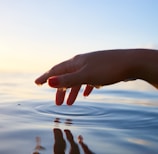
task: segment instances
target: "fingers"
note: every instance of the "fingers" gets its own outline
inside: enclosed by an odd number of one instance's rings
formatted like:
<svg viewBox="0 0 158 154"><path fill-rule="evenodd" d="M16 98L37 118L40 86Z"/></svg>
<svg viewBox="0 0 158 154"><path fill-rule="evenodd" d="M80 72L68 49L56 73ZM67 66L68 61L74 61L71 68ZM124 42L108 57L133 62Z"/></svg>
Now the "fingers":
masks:
<svg viewBox="0 0 158 154"><path fill-rule="evenodd" d="M80 85L84 83L85 73L81 72L83 71L81 70L71 73L69 73L64 75L54 76L49 78L48 80L48 84L50 87L57 88L67 88L74 87Z"/></svg>
<svg viewBox="0 0 158 154"><path fill-rule="evenodd" d="M47 83L47 81L49 77L58 75L68 73L67 71L70 69L70 61L69 60L64 62L63 62L53 67L47 72L45 73L35 80L35 83L39 85L42 84L44 84L46 81Z"/></svg>
<svg viewBox="0 0 158 154"><path fill-rule="evenodd" d="M67 100L67 105L72 105L75 101L79 92L79 91L81 87L82 86L78 86L76 87L72 87L70 92L69 95L69 96Z"/></svg>
<svg viewBox="0 0 158 154"><path fill-rule="evenodd" d="M75 101L76 99L81 86L76 86L78 87L72 87L67 100L67 105L72 105ZM62 105L63 104L66 92L66 90L64 89L58 88L56 94L56 105Z"/></svg>
<svg viewBox="0 0 158 154"><path fill-rule="evenodd" d="M80 56L76 57L78 58L75 57L69 60L63 62L57 65L56 65L49 70L49 71L45 73L35 80L35 83L39 85L46 83L49 78L54 76L58 76L60 75L69 73L74 72L81 68L82 64L83 63L79 61L81 60L78 60Z"/></svg>
<svg viewBox="0 0 158 154"><path fill-rule="evenodd" d="M46 72L46 73L36 79L35 82L37 85L41 85L45 83L46 81L47 83L47 79L50 77L50 73L48 72Z"/></svg>
<svg viewBox="0 0 158 154"><path fill-rule="evenodd" d="M59 154L60 153L64 154L65 152L66 147L66 143L64 139L63 134L61 130L57 128L55 128L54 131L54 141L55 139L54 148L54 154Z"/></svg>
<svg viewBox="0 0 158 154"><path fill-rule="evenodd" d="M65 133L68 141L69 141L71 147L69 148L71 148L70 151L71 154L80 154L80 152L79 148L77 144L74 140L73 135L70 130L64 130Z"/></svg>
<svg viewBox="0 0 158 154"><path fill-rule="evenodd" d="M35 83L39 85L42 84L43 84L48 81L48 85L53 88L57 88L56 97L56 105L62 105L64 101L66 92L67 91L62 89L65 88L63 89L70 88L71 88L67 101L67 105L72 105L76 99L82 84L86 83L87 76L87 72L85 68L85 64L82 59L81 56L76 56L74 58L61 63L55 66L47 72L35 80ZM84 92L84 96L88 96L91 92L93 89L93 87L91 86L87 86Z"/></svg>
<svg viewBox="0 0 158 154"><path fill-rule="evenodd" d="M55 100L56 104L57 105L62 105L63 104L66 92L66 90L64 89L58 88L56 94L56 102Z"/></svg>
<svg viewBox="0 0 158 154"><path fill-rule="evenodd" d="M65 129L67 130L64 130L65 133L67 138L70 143L75 141L73 141L73 136L71 132L72 131Z"/></svg>
<svg viewBox="0 0 158 154"><path fill-rule="evenodd" d="M88 96L92 91L94 87L90 85L87 85L85 89L83 94L84 96Z"/></svg>
<svg viewBox="0 0 158 154"><path fill-rule="evenodd" d="M84 81L86 74L84 71L84 68L83 68L78 71L70 73L64 74L66 75L61 75L57 76L49 77L48 81L48 85L53 88L57 88L56 97L56 105L62 105L64 101L66 92L67 91L63 89L70 88L71 88L71 90L68 97L67 101L67 105L72 105L75 101L76 99L82 84L84 83ZM86 87L83 95L86 96L88 96L91 92L93 90L93 86L87 85ZM42 84L41 79L44 81L43 79L48 77L48 75L44 74L40 79L40 81Z"/></svg>
<svg viewBox="0 0 158 154"><path fill-rule="evenodd" d="M67 100L67 105L72 105L75 101L79 92L79 91L81 87L81 84L80 86L72 87L68 97ZM56 94L56 105L61 105L63 104L66 92L66 89L58 88ZM90 85L87 85L85 89L83 94L84 96L88 96L92 91L94 87Z"/></svg>

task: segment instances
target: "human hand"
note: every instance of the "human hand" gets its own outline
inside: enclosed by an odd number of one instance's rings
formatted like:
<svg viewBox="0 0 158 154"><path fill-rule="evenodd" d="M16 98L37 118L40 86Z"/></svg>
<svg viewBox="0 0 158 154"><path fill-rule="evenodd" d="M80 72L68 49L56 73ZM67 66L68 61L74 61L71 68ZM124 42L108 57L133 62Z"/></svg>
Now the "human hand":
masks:
<svg viewBox="0 0 158 154"><path fill-rule="evenodd" d="M108 50L106 51L102 51L94 52L78 55L73 58L63 62L53 67L47 72L41 76L37 79L36 79L35 83L40 85L45 83L48 81L49 86L55 88L57 88L56 97L56 103L57 105L61 105L63 103L67 88L71 88L71 90L67 99L67 104L71 106L74 102L77 96L82 84L86 84L85 90L84 90L83 94L84 96L88 96L90 94L94 87L96 87L115 83L127 79L130 66L130 53L125 50Z"/></svg>

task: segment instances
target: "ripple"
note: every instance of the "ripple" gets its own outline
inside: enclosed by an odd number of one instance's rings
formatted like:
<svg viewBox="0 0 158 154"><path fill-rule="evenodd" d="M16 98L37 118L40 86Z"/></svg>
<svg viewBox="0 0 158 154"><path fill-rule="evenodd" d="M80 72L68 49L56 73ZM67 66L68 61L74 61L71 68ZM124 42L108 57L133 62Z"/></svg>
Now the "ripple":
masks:
<svg viewBox="0 0 158 154"><path fill-rule="evenodd" d="M36 113L41 114L44 119L48 119L48 122L51 118L55 122L57 121L56 118L60 118L59 122L64 123L68 119L70 119L71 123L79 127L82 126L87 127L91 126L94 128L98 127L103 129L103 128L124 129L143 129L141 128L148 129L157 129L158 127L158 119L157 121L158 114L156 111L154 114L152 110L152 112L147 108L138 108L130 106L112 104L92 103L85 104L81 103L79 105L67 106L68 105L56 106L51 103L49 104L42 104L38 106L35 107Z"/></svg>
<svg viewBox="0 0 158 154"><path fill-rule="evenodd" d="M50 117L54 122L55 123L59 123L66 124L67 126L67 120L69 119L70 122L68 122L69 125L74 125L80 127L89 127L93 126L93 128L100 126L101 126L105 118L106 117L110 116L109 113L109 111L104 109L103 107L94 105L95 104L90 104L86 105L81 103L82 104L76 105L76 104L72 106L71 107L66 105L58 106L54 105L51 103L52 104L42 105L36 106L36 112L41 115L42 113L42 117L47 120L48 118L50 121Z"/></svg>
<svg viewBox="0 0 158 154"><path fill-rule="evenodd" d="M65 105L59 106L57 106L50 104L48 105L41 105L36 107L36 109L39 113L47 115L62 116L78 117L82 117L81 116L86 118L87 117L96 116L94 117L104 115L106 114L106 111L102 108L94 106L77 105L71 106L72 107Z"/></svg>

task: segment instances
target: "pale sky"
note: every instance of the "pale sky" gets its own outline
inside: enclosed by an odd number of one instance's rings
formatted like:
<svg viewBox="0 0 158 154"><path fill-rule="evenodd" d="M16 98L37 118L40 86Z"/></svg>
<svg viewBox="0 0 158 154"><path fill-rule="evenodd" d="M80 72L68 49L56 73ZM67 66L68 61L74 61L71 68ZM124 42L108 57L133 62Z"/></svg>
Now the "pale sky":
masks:
<svg viewBox="0 0 158 154"><path fill-rule="evenodd" d="M154 48L158 48L158 0L0 0L0 70L7 71L7 70L12 71L16 70L21 71L45 71L55 64L72 57L77 54L87 52L98 50L118 48L134 48L139 47Z"/></svg>

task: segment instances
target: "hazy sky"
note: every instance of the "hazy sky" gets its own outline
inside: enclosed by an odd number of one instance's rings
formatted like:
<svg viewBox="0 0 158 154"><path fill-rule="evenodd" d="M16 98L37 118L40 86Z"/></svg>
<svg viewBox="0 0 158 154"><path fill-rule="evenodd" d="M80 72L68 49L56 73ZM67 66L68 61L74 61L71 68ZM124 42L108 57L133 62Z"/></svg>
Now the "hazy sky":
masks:
<svg viewBox="0 0 158 154"><path fill-rule="evenodd" d="M134 48L139 47L158 48L158 0L0 0L0 70L7 70L38 71L42 72L57 63L68 58L70 58L76 54L98 50L116 48Z"/></svg>

